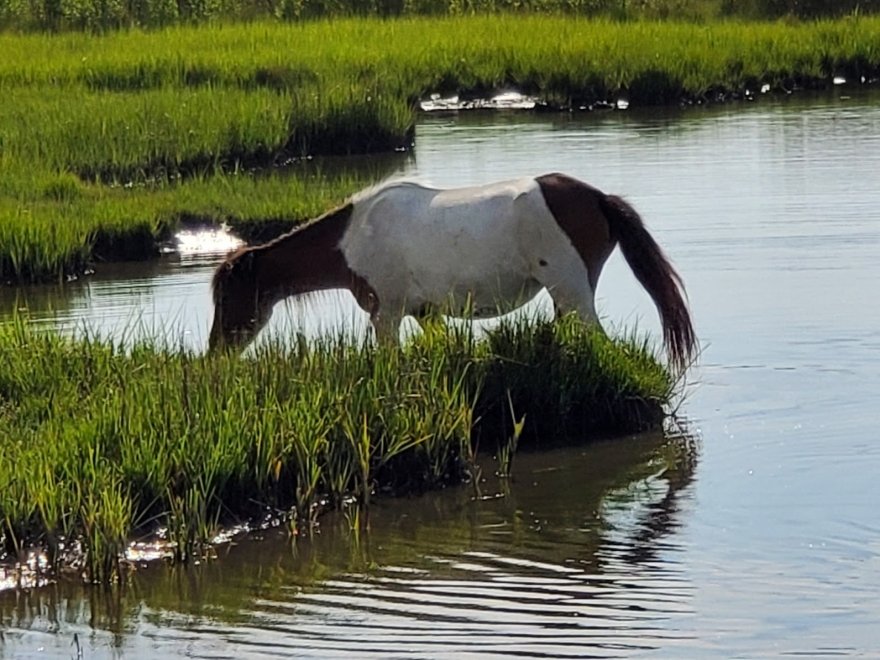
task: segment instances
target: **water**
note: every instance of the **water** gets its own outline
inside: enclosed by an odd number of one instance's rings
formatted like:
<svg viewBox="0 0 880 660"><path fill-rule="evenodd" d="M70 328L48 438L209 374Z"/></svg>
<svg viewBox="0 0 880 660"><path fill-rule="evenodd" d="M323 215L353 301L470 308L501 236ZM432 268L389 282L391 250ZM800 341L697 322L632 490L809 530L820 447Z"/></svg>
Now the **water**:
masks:
<svg viewBox="0 0 880 660"><path fill-rule="evenodd" d="M17 656L54 657L170 654L203 657L498 655L699 657L880 656L880 445L876 442L880 388L880 261L880 91L835 89L833 94L682 111L609 113L584 117L499 115L427 116L417 129L417 152L396 168L446 186L559 170L625 196L638 208L685 278L704 354L682 409L694 440L653 436L518 457L513 483L488 481L478 495L466 487L409 500L381 501L371 515L372 533L354 540L344 519L326 519L317 538L292 545L276 532L219 549L221 558L185 572L157 565L138 571L132 588L114 597L68 584L0 596L1 652ZM28 289L18 295L36 321L76 329L85 317L103 333L174 327L175 339L202 346L210 317L208 282L216 258L189 257L104 271L69 289ZM660 328L653 305L615 253L598 288L599 311L608 328L638 326L657 337ZM364 324L349 298L323 302L305 325L313 330L341 323ZM301 323L280 312L274 330ZM0 309L13 307L8 289Z"/></svg>

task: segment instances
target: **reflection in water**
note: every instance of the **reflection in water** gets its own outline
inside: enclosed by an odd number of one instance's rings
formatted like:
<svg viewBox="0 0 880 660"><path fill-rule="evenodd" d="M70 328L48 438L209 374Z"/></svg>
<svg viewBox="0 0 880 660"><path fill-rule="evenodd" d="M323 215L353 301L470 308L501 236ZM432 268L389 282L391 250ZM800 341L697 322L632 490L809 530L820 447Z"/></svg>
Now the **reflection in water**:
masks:
<svg viewBox="0 0 880 660"><path fill-rule="evenodd" d="M175 234L173 248L169 249L185 258L195 256L213 255L222 256L246 243L231 233L227 226L220 227L205 227L197 229L183 229Z"/></svg>
<svg viewBox="0 0 880 660"><path fill-rule="evenodd" d="M609 656L670 644L680 635L668 623L691 612L692 586L675 557L681 543L676 536L684 503L690 498L698 447L692 439L651 434L591 446L520 455L510 482L490 477L477 488L465 486L411 500L378 500L371 514L371 531L353 535L343 514L327 518L316 535L293 543L273 529L257 540L245 539L220 550L222 558L188 569L154 565L136 572L127 587L107 592L65 582L32 592L0 594L0 610L7 648L15 653L43 646L61 653L76 634L89 653L109 647L138 654L162 649L197 657L257 655L325 655L340 652L431 657L461 650L502 655Z"/></svg>

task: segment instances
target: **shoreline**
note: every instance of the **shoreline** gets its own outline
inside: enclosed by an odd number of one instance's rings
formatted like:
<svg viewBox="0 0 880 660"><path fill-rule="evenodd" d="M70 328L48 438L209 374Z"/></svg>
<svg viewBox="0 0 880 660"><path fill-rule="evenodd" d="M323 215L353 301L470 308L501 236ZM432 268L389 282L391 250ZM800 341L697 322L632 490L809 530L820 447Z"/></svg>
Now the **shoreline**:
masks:
<svg viewBox="0 0 880 660"><path fill-rule="evenodd" d="M660 428L680 384L649 349L646 338L611 339L569 316L554 322L507 323L477 341L469 331L433 327L401 348L352 343L339 336L310 345L265 346L244 357L197 355L183 349L166 351L144 343L129 348L97 339L68 339L31 328L24 319L0 329L0 360L8 366L0 376L0 434L9 439L0 449L0 549L6 563L22 560L36 547L44 553L52 573L76 565L91 583L124 579L123 558L132 538L162 529L177 562L196 560L207 551L219 530L273 513L295 533L314 524L319 512L355 502L366 512L373 497L412 495L474 478L475 452L497 454L500 472L508 471L518 448L549 448L569 437L581 443Z"/></svg>

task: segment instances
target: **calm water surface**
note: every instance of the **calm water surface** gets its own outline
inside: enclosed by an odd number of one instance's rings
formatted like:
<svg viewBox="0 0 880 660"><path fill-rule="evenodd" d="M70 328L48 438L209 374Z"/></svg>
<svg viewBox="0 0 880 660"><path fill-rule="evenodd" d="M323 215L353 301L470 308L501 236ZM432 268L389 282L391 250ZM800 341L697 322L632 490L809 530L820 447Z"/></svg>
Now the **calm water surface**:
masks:
<svg viewBox="0 0 880 660"><path fill-rule="evenodd" d="M445 186L558 170L574 174L607 191L624 194L638 208L685 277L704 354L681 412L689 419L690 438L650 436L519 457L512 483L492 482L408 500L378 502L369 535L352 538L343 519L327 519L315 540L292 544L270 530L263 540L221 548L221 559L187 571L156 566L140 571L126 592L108 595L70 585L0 595L1 652L14 657L136 656L249 657L363 655L410 657L461 655L592 657L647 655L666 657L880 656L880 330L880 91L838 90L833 94L677 112L621 113L575 117L490 114L425 118L417 129L417 152L396 164L397 170ZM207 284L217 257L174 258L151 264L106 268L74 287L0 291L0 315L27 306L33 321L81 331L84 323L107 335L158 333L200 348L211 316ZM598 288L599 308L608 328L638 326L657 337L659 326L653 306L616 252ZM321 302L306 321L276 311L275 332L303 325L310 331L364 322L349 298Z"/></svg>

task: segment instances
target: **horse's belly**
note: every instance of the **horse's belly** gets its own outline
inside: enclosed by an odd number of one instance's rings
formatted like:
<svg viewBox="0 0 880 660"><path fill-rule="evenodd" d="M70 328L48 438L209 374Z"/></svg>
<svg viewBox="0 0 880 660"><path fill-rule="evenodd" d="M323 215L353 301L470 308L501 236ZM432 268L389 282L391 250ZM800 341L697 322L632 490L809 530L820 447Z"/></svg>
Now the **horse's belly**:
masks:
<svg viewBox="0 0 880 660"><path fill-rule="evenodd" d="M448 282L445 286L438 281L434 287L420 287L412 291L407 304L411 313L418 313L427 306L450 316L471 316L477 318L490 318L510 312L532 300L542 288L541 284L530 278L525 278L518 274L507 274L495 280L490 279L470 281L463 279Z"/></svg>

